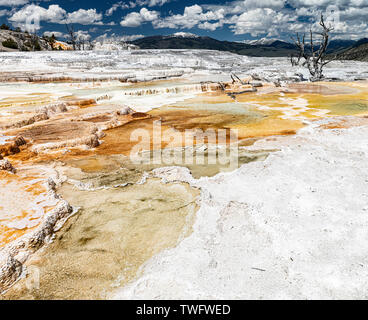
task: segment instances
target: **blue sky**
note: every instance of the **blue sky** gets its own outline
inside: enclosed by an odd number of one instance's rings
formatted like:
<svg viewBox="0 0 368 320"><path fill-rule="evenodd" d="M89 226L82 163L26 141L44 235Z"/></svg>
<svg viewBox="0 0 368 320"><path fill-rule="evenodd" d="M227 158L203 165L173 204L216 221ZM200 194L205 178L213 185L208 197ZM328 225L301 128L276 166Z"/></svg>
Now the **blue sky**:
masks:
<svg viewBox="0 0 368 320"><path fill-rule="evenodd" d="M19 0L0 0L0 23L6 23L24 29L36 30L38 34L47 34L54 33L62 39L66 34L65 21L72 23L81 36L92 39L99 37L109 37L113 36L128 39L151 35L165 35L181 32L188 32L204 36L210 36L221 40L238 41L265 38L289 39L291 34L318 28L315 18L323 11L329 22L334 24L334 38L357 39L368 36L368 0L246 0L236 1L202 0L139 0L121 1L117 0L109 1L83 0L45 0L41 1Z"/></svg>

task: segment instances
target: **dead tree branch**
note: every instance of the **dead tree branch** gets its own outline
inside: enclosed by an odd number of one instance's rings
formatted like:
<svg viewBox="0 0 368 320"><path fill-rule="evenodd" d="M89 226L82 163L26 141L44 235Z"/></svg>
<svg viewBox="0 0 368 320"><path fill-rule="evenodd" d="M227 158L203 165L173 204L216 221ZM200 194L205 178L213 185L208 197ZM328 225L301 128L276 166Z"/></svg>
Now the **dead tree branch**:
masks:
<svg viewBox="0 0 368 320"><path fill-rule="evenodd" d="M295 57L291 57L291 62L293 66L301 65L307 67L311 76L311 81L318 81L324 79L323 70L324 67L334 59L326 60L327 50L329 42L329 35L333 28L326 25L324 18L322 13L319 24L322 28L322 32L316 33L321 37L321 41L318 46L315 44L314 35L312 29L310 31L310 48L306 48L305 33L302 38L297 34L295 39L293 38L295 44L298 50L298 56L296 60ZM301 64L302 59L304 59L303 63Z"/></svg>
<svg viewBox="0 0 368 320"><path fill-rule="evenodd" d="M66 21L65 25L70 39L71 45L72 43L73 50L76 50L77 48L77 36L74 30L74 26L69 24Z"/></svg>

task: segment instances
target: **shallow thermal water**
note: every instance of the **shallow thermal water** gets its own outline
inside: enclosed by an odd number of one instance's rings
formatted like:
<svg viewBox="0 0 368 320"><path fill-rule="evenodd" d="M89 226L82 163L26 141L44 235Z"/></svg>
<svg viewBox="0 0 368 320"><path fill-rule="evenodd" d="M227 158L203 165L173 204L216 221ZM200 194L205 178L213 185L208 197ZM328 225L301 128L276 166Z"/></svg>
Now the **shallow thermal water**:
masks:
<svg viewBox="0 0 368 320"><path fill-rule="evenodd" d="M182 239L190 234L195 217L199 192L185 184L163 184L157 180L148 180L145 184L94 191L81 191L68 184L64 185L58 192L74 206L81 208L77 214L69 220L62 230L58 232L52 244L27 266L40 269L40 289L29 292L16 286L8 293L7 298L45 299L98 299L104 297L104 292L123 285L136 276L141 266L150 258L164 249L173 247Z"/></svg>
<svg viewBox="0 0 368 320"><path fill-rule="evenodd" d="M191 152L194 158L193 163L186 163L184 158L186 149L176 148L172 151L181 151L184 157L177 159L183 161L170 164L166 163L163 158L156 164L147 163L139 164L133 163L129 157L118 155L111 155L107 156L101 155L95 155L78 159L71 159L65 162L67 166L62 172L75 184L85 189L92 188L110 187L118 185L125 185L137 183L142 179L145 173L148 173L157 168L169 166L180 166L188 168L194 178L198 179L202 177L212 177L221 172L232 171L244 164L256 161L263 161L273 150L254 150L250 151L245 148L241 147L233 155L228 148L221 148L217 150L205 149L201 147L194 147ZM145 152L144 159L152 159L156 156L161 156L161 150ZM218 153L226 155L224 160L213 163L207 159L216 153L218 159Z"/></svg>
<svg viewBox="0 0 368 320"><path fill-rule="evenodd" d="M49 196L45 183L44 177L38 172L32 172L32 170L25 170L15 175L0 170L0 249L9 243L15 240L25 234L33 230L40 222L45 214L56 206L58 200Z"/></svg>

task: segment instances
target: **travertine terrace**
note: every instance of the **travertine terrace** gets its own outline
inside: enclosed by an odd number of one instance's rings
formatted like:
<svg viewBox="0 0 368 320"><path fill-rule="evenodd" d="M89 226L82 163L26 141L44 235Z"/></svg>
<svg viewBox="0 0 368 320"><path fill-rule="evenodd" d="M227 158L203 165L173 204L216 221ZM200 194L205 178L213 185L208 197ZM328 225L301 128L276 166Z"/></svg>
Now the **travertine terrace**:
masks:
<svg viewBox="0 0 368 320"><path fill-rule="evenodd" d="M365 298L367 259L368 166L366 161L368 152L368 63L334 62L327 67L325 82L310 83L304 70L290 67L288 59L251 58L223 52L187 50L137 50L112 52L1 53L0 58L0 288L2 298L48 299L111 298L117 299L170 298L202 299ZM199 164L167 165L163 163L136 165L128 158L136 142L130 138L137 128L152 134L156 121L182 138L186 130L237 129L237 167L226 170L226 164ZM151 141L146 152L153 154L163 149L186 150L192 155L202 153L205 159L213 148L226 148L227 136L218 145L186 144L186 137L175 143ZM29 287L35 271L39 277L39 287Z"/></svg>

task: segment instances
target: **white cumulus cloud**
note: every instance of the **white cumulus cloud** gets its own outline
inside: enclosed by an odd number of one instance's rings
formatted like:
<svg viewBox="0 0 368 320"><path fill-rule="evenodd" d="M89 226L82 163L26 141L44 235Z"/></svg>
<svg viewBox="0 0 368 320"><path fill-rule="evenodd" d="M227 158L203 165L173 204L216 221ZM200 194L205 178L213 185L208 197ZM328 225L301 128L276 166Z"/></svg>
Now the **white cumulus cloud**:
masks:
<svg viewBox="0 0 368 320"><path fill-rule="evenodd" d="M202 7L196 4L185 8L183 14L178 14L169 16L162 19L157 20L152 24L156 28L181 28L190 29L197 26L203 29L214 30L223 25L222 19L224 19L224 15L225 11L223 8L219 8L213 11L211 10L204 12Z"/></svg>
<svg viewBox="0 0 368 320"><path fill-rule="evenodd" d="M0 6L18 6L26 4L30 1L26 0L0 0Z"/></svg>
<svg viewBox="0 0 368 320"><path fill-rule="evenodd" d="M121 26L126 27L137 27L141 25L142 23L147 22L151 22L156 21L159 17L159 12L155 11L151 11L145 8L143 8L138 12L134 12L130 13L126 16L124 18L121 22Z"/></svg>
<svg viewBox="0 0 368 320"><path fill-rule="evenodd" d="M97 13L96 9L87 9L89 10L82 9L69 13L58 5L53 4L46 8L34 4L30 4L25 6L19 10L14 13L8 20L15 26L24 29L29 29L29 25L32 24L32 28L35 30L39 30L41 28L39 24L43 21L53 23L59 24L70 23L76 23L85 25L96 24L102 24L102 13Z"/></svg>
<svg viewBox="0 0 368 320"><path fill-rule="evenodd" d="M83 9L79 9L79 10L69 13L67 18L70 23L77 23L85 25L93 24L98 23L102 20L102 15L101 13L97 13L96 9L89 9L87 10Z"/></svg>

